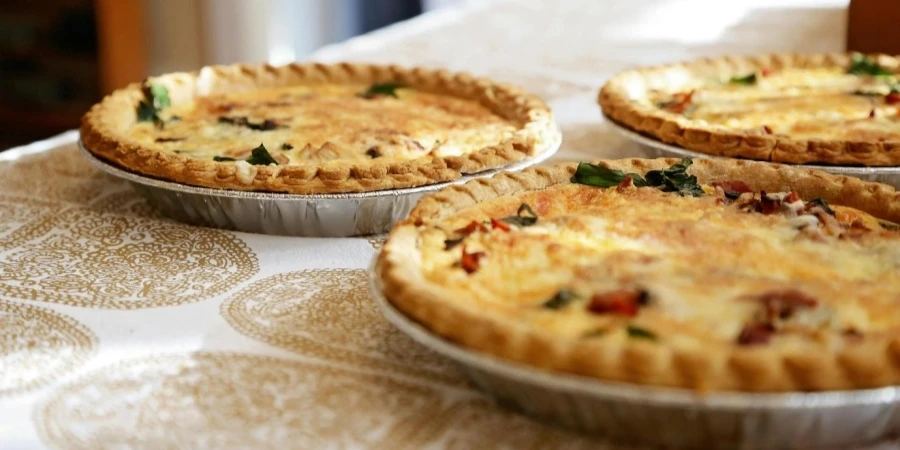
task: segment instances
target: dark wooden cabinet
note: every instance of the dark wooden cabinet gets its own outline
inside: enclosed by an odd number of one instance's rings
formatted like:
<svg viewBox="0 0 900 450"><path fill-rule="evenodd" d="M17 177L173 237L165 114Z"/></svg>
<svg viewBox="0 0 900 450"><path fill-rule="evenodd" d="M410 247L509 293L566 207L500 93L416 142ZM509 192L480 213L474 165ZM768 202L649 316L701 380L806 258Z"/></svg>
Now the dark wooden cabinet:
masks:
<svg viewBox="0 0 900 450"><path fill-rule="evenodd" d="M0 150L19 145L77 127L84 112L105 94L114 88L142 78L146 70L146 54L144 42L142 5L140 0L29 0L5 3L0 10L0 126Z"/></svg>
<svg viewBox="0 0 900 450"><path fill-rule="evenodd" d="M856 51L868 53L882 53L894 55L900 55L900 1L894 0L850 0L848 11L847 50Z"/></svg>

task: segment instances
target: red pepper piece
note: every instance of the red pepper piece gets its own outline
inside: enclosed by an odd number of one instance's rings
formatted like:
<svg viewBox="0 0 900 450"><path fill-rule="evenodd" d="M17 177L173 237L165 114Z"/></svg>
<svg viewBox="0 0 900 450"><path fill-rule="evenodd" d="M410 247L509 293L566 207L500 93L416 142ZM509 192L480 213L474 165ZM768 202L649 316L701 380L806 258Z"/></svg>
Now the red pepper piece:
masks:
<svg viewBox="0 0 900 450"><path fill-rule="evenodd" d="M617 192L622 192L626 189L634 185L633 179L634 178L630 176L626 176L619 184L616 188Z"/></svg>
<svg viewBox="0 0 900 450"><path fill-rule="evenodd" d="M780 209L780 201L774 199L770 199L765 191L760 191L760 199L759 212L765 215L769 215L772 214Z"/></svg>
<svg viewBox="0 0 900 450"><path fill-rule="evenodd" d="M801 200L799 194L796 193L796 191L791 191L788 196L785 197L784 202L785 203L793 203Z"/></svg>
<svg viewBox="0 0 900 450"><path fill-rule="evenodd" d="M508 231L510 230L510 226L506 223L502 221L492 218L491 219L491 223L492 229L499 229L503 231Z"/></svg>
<svg viewBox="0 0 900 450"><path fill-rule="evenodd" d="M714 187L721 187L727 198L734 200L738 198L743 193L747 193L752 192L752 189L744 182L740 180L728 180L724 181L717 181L710 183Z"/></svg>
<svg viewBox="0 0 900 450"><path fill-rule="evenodd" d="M467 236L477 231L487 232L488 230L483 223L472 220L468 225L457 230L456 231L457 234L462 234L463 236Z"/></svg>
<svg viewBox="0 0 900 450"><path fill-rule="evenodd" d="M694 90L687 93L679 93L674 95L673 101L669 104L665 106L665 109L675 113L683 113L692 102L692 98L695 92Z"/></svg>
<svg viewBox="0 0 900 450"><path fill-rule="evenodd" d="M485 255L485 253L480 251L471 253L467 252L465 245L463 245L462 250L462 257L460 263L461 267L469 274L473 273L479 269L480 265L480 261Z"/></svg>
<svg viewBox="0 0 900 450"><path fill-rule="evenodd" d="M599 314L611 314L622 315L631 317L636 316L640 306L646 304L648 294L644 291L631 289L622 289L620 290L596 294L592 296L587 306L588 311Z"/></svg>
<svg viewBox="0 0 900 450"><path fill-rule="evenodd" d="M900 103L900 92L892 91L885 96L885 103L889 105Z"/></svg>

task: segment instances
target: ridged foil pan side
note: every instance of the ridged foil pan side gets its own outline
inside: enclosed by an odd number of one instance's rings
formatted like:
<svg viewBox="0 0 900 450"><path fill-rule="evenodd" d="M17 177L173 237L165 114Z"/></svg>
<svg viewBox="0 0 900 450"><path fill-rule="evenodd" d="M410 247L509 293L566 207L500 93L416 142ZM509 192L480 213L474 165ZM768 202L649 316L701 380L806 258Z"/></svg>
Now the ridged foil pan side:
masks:
<svg viewBox="0 0 900 450"><path fill-rule="evenodd" d="M574 375L550 372L503 360L459 346L436 335L395 308L384 295L375 269L370 271L370 288L373 297L387 320L418 343L454 361L460 369L479 389L502 405L524 413L542 422L551 422L619 443L683 449L775 450L792 449L849 449L893 436L900 430L900 390L895 387L854 391L773 394L717 393L702 395L686 390L608 382Z"/></svg>
<svg viewBox="0 0 900 450"><path fill-rule="evenodd" d="M855 177L866 181L882 183L900 189L900 167L868 167L821 165L803 165L791 164L792 167L819 170L835 174ZM726 158L685 149L658 141L626 128L607 118L606 123L621 135L641 145L646 151L648 157L679 157L702 158Z"/></svg>
<svg viewBox="0 0 900 450"><path fill-rule="evenodd" d="M558 140L550 143L534 156L504 167L464 176L455 181L411 188L362 193L303 195L213 189L180 184L144 176L127 171L96 157L79 142L80 151L99 169L113 176L126 180L155 208L168 217L189 224L246 232L288 236L321 237L343 237L381 234L389 231L393 224L405 218L423 195L452 185L464 183L473 179L493 176L502 171L518 171L544 161L557 151L560 144Z"/></svg>

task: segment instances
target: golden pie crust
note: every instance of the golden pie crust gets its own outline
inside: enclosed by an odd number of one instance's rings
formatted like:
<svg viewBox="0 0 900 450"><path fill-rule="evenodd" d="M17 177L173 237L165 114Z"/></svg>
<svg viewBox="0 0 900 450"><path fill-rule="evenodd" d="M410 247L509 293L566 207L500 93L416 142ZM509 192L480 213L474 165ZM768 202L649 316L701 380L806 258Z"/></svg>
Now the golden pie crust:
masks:
<svg viewBox="0 0 900 450"><path fill-rule="evenodd" d="M833 276L804 270L802 255L786 254L800 264L780 264L766 250L769 241L740 235L728 246L718 245L730 236L705 238L706 229L728 231L722 224L741 223L740 217L712 212L706 220L685 216L661 228L653 211L630 200L664 198L664 203L689 207L661 211L663 222L670 216L694 214L690 201L709 209L712 197L684 197L650 188L601 188L571 183L577 165L573 163L509 173L447 189L423 198L408 218L395 226L377 259L375 270L382 282L384 294L392 304L439 335L476 350L535 367L615 381L709 391L781 392L839 390L878 387L900 383L900 292L896 275L900 259L900 231L872 231L858 242L830 237L824 243L799 235L792 240L781 225L771 227L778 240L810 254L823 268L833 260L827 254L859 256L860 265L830 266L834 277L860 288L843 292L843 300L814 282ZM569 258L580 258L582 248L644 248L634 242L658 238L661 245L650 247L649 254L672 259L667 242L686 242L689 261L708 260L702 264L721 276L683 282L654 269L643 277L619 270L643 255L625 252L615 265L604 260L586 271L599 283L634 279L668 283L669 290L652 291L651 304L629 320L655 335L654 340L630 337L621 321L593 337L578 306L563 312L538 308L555 288L554 274L565 273ZM805 200L820 198L832 204L838 215L849 214L868 224L900 221L900 194L888 186L821 172L753 161L701 159L687 170L705 184L723 180L741 180L753 190L773 192L793 190ZM812 286L818 294L821 310L834 313L823 326L842 327L803 335L783 334L762 345L744 345L729 326L746 318L728 316L756 305L729 297L729 278L742 287L741 273L764 268L773 261L777 266L769 280L763 270L754 280L784 291ZM564 230L546 242L526 226L507 232L495 229L482 234L467 248L435 246L435 242L469 221L509 216L524 202L531 204L539 220ZM673 159L625 159L597 163L626 172L642 174L679 162ZM605 231L579 230L577 221L566 213L593 206L600 211L609 211ZM479 270L468 274L451 261L478 249L485 250ZM742 213L750 223L781 224L776 217L757 213ZM878 277L854 279L867 268L879 272ZM566 230L582 233L571 241L560 238ZM692 303L689 299L702 294L714 302ZM871 299L861 292L881 292L885 298ZM631 239L605 238L611 230ZM653 268L653 257L634 266ZM616 210L609 198L626 199ZM878 252L878 259L867 259L869 249ZM874 284L873 279L886 280L887 287ZM696 214L709 214L698 205ZM761 262L748 258L761 254Z"/></svg>
<svg viewBox="0 0 900 450"><path fill-rule="evenodd" d="M801 104L806 88L821 89L832 94L827 79L817 88L816 77L846 74L853 58L852 54L771 54L747 57L719 57L624 71L611 78L599 91L598 102L605 116L618 124L666 143L712 155L797 164L820 164L886 166L900 165L900 111L895 103L900 97L892 98L893 102L884 102L884 96L858 96L843 107L836 107L834 114L845 114L844 118L860 131L852 133L827 133L844 128L839 122L831 123L828 114L810 119L804 127L815 130L790 129L776 116L764 127L748 128L686 117L678 111L668 110L650 100L659 93L701 92L715 80L728 84L729 78L762 73L784 71L799 75L804 71L810 72L808 77L800 76L800 92L794 91L789 94ZM865 55L893 74L888 81L897 80L900 63L897 58L885 55ZM874 126L864 123L868 119L872 121L890 122L890 132L884 133L867 129ZM764 100L747 105L753 115L766 106ZM860 76L864 87L877 77ZM805 107L810 110L815 107L811 99ZM815 128L825 133L818 137ZM868 113L879 117L867 118ZM755 85L745 89L755 89Z"/></svg>
<svg viewBox="0 0 900 450"><path fill-rule="evenodd" d="M279 67L267 65L208 66L197 72L166 74L114 92L92 108L82 119L81 138L85 147L96 156L137 173L184 184L215 188L305 194L361 192L412 187L453 180L467 174L498 168L557 147L561 137L547 103L519 88L464 74L431 69L349 63L333 64L297 63ZM158 130L150 122L138 122L137 108L141 101L149 101L145 90L152 84L164 86L171 100L172 117ZM291 137L265 146L279 164L254 165L241 161L270 134ZM403 86L399 99L382 96L367 99L360 94L370 86L395 83ZM266 115L277 117L274 131L239 126L263 124ZM232 157L238 161L212 161L210 149L218 156ZM400 150L383 155L382 142ZM222 119L238 124L225 130ZM414 100L405 108L404 95ZM190 143L195 146L187 151L179 148ZM486 134L497 138L485 141Z"/></svg>

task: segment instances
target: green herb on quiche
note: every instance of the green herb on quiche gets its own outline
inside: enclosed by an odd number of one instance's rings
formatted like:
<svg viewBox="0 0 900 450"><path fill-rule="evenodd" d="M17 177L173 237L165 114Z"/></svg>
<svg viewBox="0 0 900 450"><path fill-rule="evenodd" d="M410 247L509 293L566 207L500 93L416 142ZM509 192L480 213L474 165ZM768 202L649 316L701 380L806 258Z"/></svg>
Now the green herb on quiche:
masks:
<svg viewBox="0 0 900 450"><path fill-rule="evenodd" d="M898 224L888 221L879 219L878 222L881 227L885 230L894 231L900 231L900 224Z"/></svg>
<svg viewBox="0 0 900 450"><path fill-rule="evenodd" d="M265 119L262 121L257 123L251 122L246 116L237 116L233 117L229 116L222 116L217 119L219 123L227 124L237 126L242 126L257 131L270 131L282 127L275 121L271 119Z"/></svg>
<svg viewBox="0 0 900 450"><path fill-rule="evenodd" d="M635 186L641 187L647 185L645 180L640 175L632 173L627 175L621 171L609 168L603 165L587 163L579 163L576 169L576 173L572 179L573 183L583 184L598 187L604 188L617 186L628 176L632 177Z"/></svg>
<svg viewBox="0 0 900 450"><path fill-rule="evenodd" d="M150 84L149 90L150 96L152 100L154 108L160 110L171 106L171 103L168 90L166 87L160 84Z"/></svg>
<svg viewBox="0 0 900 450"><path fill-rule="evenodd" d="M506 217L499 219L503 222L521 227L531 226L537 223L538 219L538 216L528 204L522 203L518 209L516 215Z"/></svg>
<svg viewBox="0 0 900 450"><path fill-rule="evenodd" d="M251 151L251 156L245 161L248 163L254 165L266 165L273 164L277 165L278 163L269 153L262 142L259 146Z"/></svg>
<svg viewBox="0 0 900 450"><path fill-rule="evenodd" d="M676 163L666 169L648 171L643 177L634 173L625 173L619 170L611 169L602 165L587 163L579 163L571 182L575 183L605 188L617 186L630 177L634 186L639 187L655 187L664 192L676 192L683 196L703 196L704 192L698 183L695 176L687 174L687 169L692 163L692 159L684 158L680 163Z"/></svg>
<svg viewBox="0 0 900 450"><path fill-rule="evenodd" d="M251 151L251 156L244 161L252 165L261 165L278 164L277 160L273 158L262 143L259 146ZM238 161L235 158L224 156L216 156L212 159L217 162L225 162Z"/></svg>
<svg viewBox="0 0 900 450"><path fill-rule="evenodd" d="M137 110L138 121L142 122L147 121L152 121L158 118L156 109L152 105L152 104L146 101L141 101L138 105Z"/></svg>
<svg viewBox="0 0 900 450"><path fill-rule="evenodd" d="M633 338L653 340L653 341L657 340L656 334L646 329L633 325L627 325L626 331L629 337Z"/></svg>
<svg viewBox="0 0 900 450"><path fill-rule="evenodd" d="M882 92L871 90L870 90L859 89L852 92L853 95L857 96L874 97L878 97L884 95Z"/></svg>
<svg viewBox="0 0 900 450"><path fill-rule="evenodd" d="M466 236L454 239L450 239L444 240L444 249L446 250L450 250L460 244L466 238L464 237Z"/></svg>
<svg viewBox="0 0 900 450"><path fill-rule="evenodd" d="M687 174L687 169L693 164L692 159L688 158L683 158L680 163L673 164L668 169L648 171L644 176L648 186L656 187L665 192L676 192L683 196L701 196L705 194L698 182L696 176Z"/></svg>
<svg viewBox="0 0 900 450"><path fill-rule="evenodd" d="M574 293L568 290L562 289L557 292L553 297L543 303L542 306L544 308L551 309L555 310L560 309L568 305L576 297Z"/></svg>
<svg viewBox="0 0 900 450"><path fill-rule="evenodd" d="M282 144L281 149L284 151L288 151L293 149L294 148L292 144L286 142Z"/></svg>
<svg viewBox="0 0 900 450"><path fill-rule="evenodd" d="M755 85L758 81L756 72L743 76L737 76L730 78L729 83L733 84L748 85Z"/></svg>
<svg viewBox="0 0 900 450"><path fill-rule="evenodd" d="M848 69L847 73L857 75L877 76L892 75L893 72L884 68L869 56L858 53L854 53L852 57L850 66Z"/></svg>
<svg viewBox="0 0 900 450"><path fill-rule="evenodd" d="M370 86L364 93L360 94L360 97L370 99L380 96L388 96L398 98L396 91L397 89L404 88L404 86L398 83L377 83Z"/></svg>
<svg viewBox="0 0 900 450"><path fill-rule="evenodd" d="M835 216L834 210L829 206L827 202L820 198L816 198L806 203L805 208L810 209L814 207L820 207L827 215Z"/></svg>
<svg viewBox="0 0 900 450"><path fill-rule="evenodd" d="M145 90L145 95L146 99L139 102L137 109L137 119L139 122L152 121L157 128L162 129L165 123L159 115L159 112L164 108L171 106L168 90L165 86L158 84L150 84Z"/></svg>

